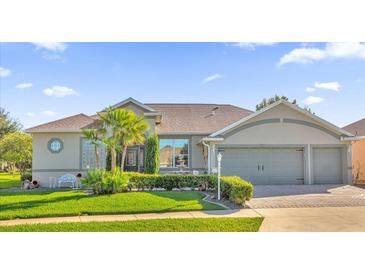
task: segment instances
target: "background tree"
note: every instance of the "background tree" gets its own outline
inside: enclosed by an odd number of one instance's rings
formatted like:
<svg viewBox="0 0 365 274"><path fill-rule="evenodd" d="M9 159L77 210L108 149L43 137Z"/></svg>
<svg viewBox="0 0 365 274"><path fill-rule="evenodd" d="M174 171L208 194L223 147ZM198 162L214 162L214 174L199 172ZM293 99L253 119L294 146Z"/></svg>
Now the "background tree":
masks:
<svg viewBox="0 0 365 274"><path fill-rule="evenodd" d="M32 158L32 140L31 135L20 132L16 132L12 133L7 133L0 141L0 159L10 164L13 169L16 167L23 171L31 166Z"/></svg>
<svg viewBox="0 0 365 274"><path fill-rule="evenodd" d="M268 99L264 98L260 103L256 105L256 111L257 111L268 106L269 105L274 103L280 100L282 100L289 101L288 97L284 96L279 96L275 94L274 96ZM297 100L295 99L290 103L297 105Z"/></svg>
<svg viewBox="0 0 365 274"><path fill-rule="evenodd" d="M289 101L288 97L284 96L279 96L275 94L274 96L268 99L264 98L260 103L256 105L256 111L257 111L266 107L280 100L284 100L289 102ZM312 114L316 114L307 106L304 106L304 108L302 108ZM295 99L291 101L291 103L298 106L297 101L296 99Z"/></svg>
<svg viewBox="0 0 365 274"><path fill-rule="evenodd" d="M9 112L6 112L5 109L0 107L0 139L2 139L3 138L5 134L10 133L16 132L21 130L22 126L18 120L10 116Z"/></svg>
<svg viewBox="0 0 365 274"><path fill-rule="evenodd" d="M97 129L93 128L91 129L84 129L83 132L83 136L91 142L94 146L95 157L96 163L96 167L98 170L101 166L100 165L100 147L102 143L102 140L105 134L105 130L103 129Z"/></svg>
<svg viewBox="0 0 365 274"><path fill-rule="evenodd" d="M150 174L157 174L159 171L159 140L157 135L153 134L152 136L151 134L147 140L146 146L145 167L145 173Z"/></svg>

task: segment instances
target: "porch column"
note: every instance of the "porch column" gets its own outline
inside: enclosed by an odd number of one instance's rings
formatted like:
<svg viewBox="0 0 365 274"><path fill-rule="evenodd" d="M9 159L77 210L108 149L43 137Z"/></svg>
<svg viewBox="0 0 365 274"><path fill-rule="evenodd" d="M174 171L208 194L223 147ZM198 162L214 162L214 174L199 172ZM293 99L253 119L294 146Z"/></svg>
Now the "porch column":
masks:
<svg viewBox="0 0 365 274"><path fill-rule="evenodd" d="M307 151L306 156L307 174L307 184L313 184L312 179L312 160L311 149L311 145L309 144L308 143L306 149Z"/></svg>
<svg viewBox="0 0 365 274"><path fill-rule="evenodd" d="M346 166L347 174L347 182L345 183L349 184L353 184L353 180L352 167L353 169L352 162L352 144L348 144L346 148L347 148L347 162Z"/></svg>

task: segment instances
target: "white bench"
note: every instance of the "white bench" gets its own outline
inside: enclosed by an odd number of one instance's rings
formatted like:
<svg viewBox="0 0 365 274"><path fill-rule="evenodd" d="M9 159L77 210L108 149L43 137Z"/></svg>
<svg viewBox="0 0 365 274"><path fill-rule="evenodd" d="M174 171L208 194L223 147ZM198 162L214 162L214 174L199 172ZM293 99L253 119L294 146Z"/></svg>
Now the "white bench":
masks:
<svg viewBox="0 0 365 274"><path fill-rule="evenodd" d="M77 180L75 175L71 174L66 174L64 175L63 175L57 180L58 184L58 188L59 188L63 185L68 184L70 184L73 189L75 189L77 184Z"/></svg>

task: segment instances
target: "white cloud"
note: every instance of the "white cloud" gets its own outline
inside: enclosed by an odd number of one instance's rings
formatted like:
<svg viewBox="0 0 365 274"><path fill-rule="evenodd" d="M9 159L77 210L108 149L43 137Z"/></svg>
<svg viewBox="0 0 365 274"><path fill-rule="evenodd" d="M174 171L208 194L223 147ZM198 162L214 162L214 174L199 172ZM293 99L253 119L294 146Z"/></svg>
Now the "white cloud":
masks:
<svg viewBox="0 0 365 274"><path fill-rule="evenodd" d="M49 110L45 110L47 111L42 111L41 114L47 116L53 116L57 115L57 113L53 111Z"/></svg>
<svg viewBox="0 0 365 274"><path fill-rule="evenodd" d="M48 96L61 97L69 96L73 95L75 96L79 96L79 93L74 90L71 88L63 86L52 86L54 87L44 89L43 92L44 94Z"/></svg>
<svg viewBox="0 0 365 274"><path fill-rule="evenodd" d="M64 59L61 55L57 54L55 54L46 52L42 54L42 58L46 60L64 60Z"/></svg>
<svg viewBox="0 0 365 274"><path fill-rule="evenodd" d="M323 49L317 48L297 48L280 58L279 65L291 63L296 63L307 64L326 59L351 58L365 59L365 44L363 43L353 42L355 43L327 43Z"/></svg>
<svg viewBox="0 0 365 274"><path fill-rule="evenodd" d="M67 48L67 44L59 42L34 42L33 44L35 45L37 49L44 49L55 52L62 52L66 50Z"/></svg>
<svg viewBox="0 0 365 274"><path fill-rule="evenodd" d="M277 43L273 42L257 42L253 43L247 42L238 42L236 43L232 43L232 46L242 48L242 49L255 50L256 47L263 46L271 46Z"/></svg>
<svg viewBox="0 0 365 274"><path fill-rule="evenodd" d="M306 90L308 92L314 92L315 90L315 88L311 87L307 87Z"/></svg>
<svg viewBox="0 0 365 274"><path fill-rule="evenodd" d="M31 112L27 112L27 116L30 117L34 117L37 115L35 113Z"/></svg>
<svg viewBox="0 0 365 274"><path fill-rule="evenodd" d="M34 85L31 83L21 83L17 85L16 84L15 88L19 89L23 89L30 88Z"/></svg>
<svg viewBox="0 0 365 274"><path fill-rule="evenodd" d="M2 67L0 67L0 77L5 77L10 76L11 72L10 70Z"/></svg>
<svg viewBox="0 0 365 274"><path fill-rule="evenodd" d="M315 88L331 90L335 91L339 91L341 87L341 85L337 82L322 82L324 83L319 82L315 82L314 86Z"/></svg>
<svg viewBox="0 0 365 274"><path fill-rule="evenodd" d="M222 75L218 74L214 74L212 75L211 75L203 79L202 83L205 84L212 81L223 77Z"/></svg>
<svg viewBox="0 0 365 274"><path fill-rule="evenodd" d="M324 99L320 97L310 96L308 97L304 100L303 101L304 104L307 105L311 105L321 103Z"/></svg>

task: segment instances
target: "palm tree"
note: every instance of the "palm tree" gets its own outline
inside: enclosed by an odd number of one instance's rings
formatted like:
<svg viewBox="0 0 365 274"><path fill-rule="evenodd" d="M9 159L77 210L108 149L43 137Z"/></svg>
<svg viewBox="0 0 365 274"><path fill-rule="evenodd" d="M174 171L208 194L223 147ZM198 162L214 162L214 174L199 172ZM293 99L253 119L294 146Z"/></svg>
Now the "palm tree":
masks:
<svg viewBox="0 0 365 274"><path fill-rule="evenodd" d="M124 122L122 126L123 130L120 133L119 139L120 141L120 145L122 149L121 167L122 172L124 169L127 147L131 145L142 144L145 142L145 134L149 127L149 126L145 121L143 117L135 115L132 111L124 110L123 115L126 119L123 120Z"/></svg>
<svg viewBox="0 0 365 274"><path fill-rule="evenodd" d="M118 122L117 116L115 112L112 108L108 108L105 112L99 113L98 114L103 121L104 123L104 130L107 134L107 135L103 140L104 143L109 147L111 154L111 169L113 173L115 172L116 164L116 155L118 148L118 128L119 127Z"/></svg>
<svg viewBox="0 0 365 274"><path fill-rule="evenodd" d="M100 162L100 155L99 150L104 134L104 129L97 129L91 128L93 129L84 129L83 132L83 136L87 139L94 145L95 153L96 165L96 169L100 168L101 167Z"/></svg>
<svg viewBox="0 0 365 274"><path fill-rule="evenodd" d="M103 113L98 114L104 122L105 129L110 135L103 141L110 147L111 153L111 168L114 173L116 166L116 153L122 151L121 170L123 171L124 167L126 152L128 146L136 144L140 144L144 143L145 139L145 133L149 126L145 121L143 117L138 116L131 111L126 109L113 109L109 108Z"/></svg>

